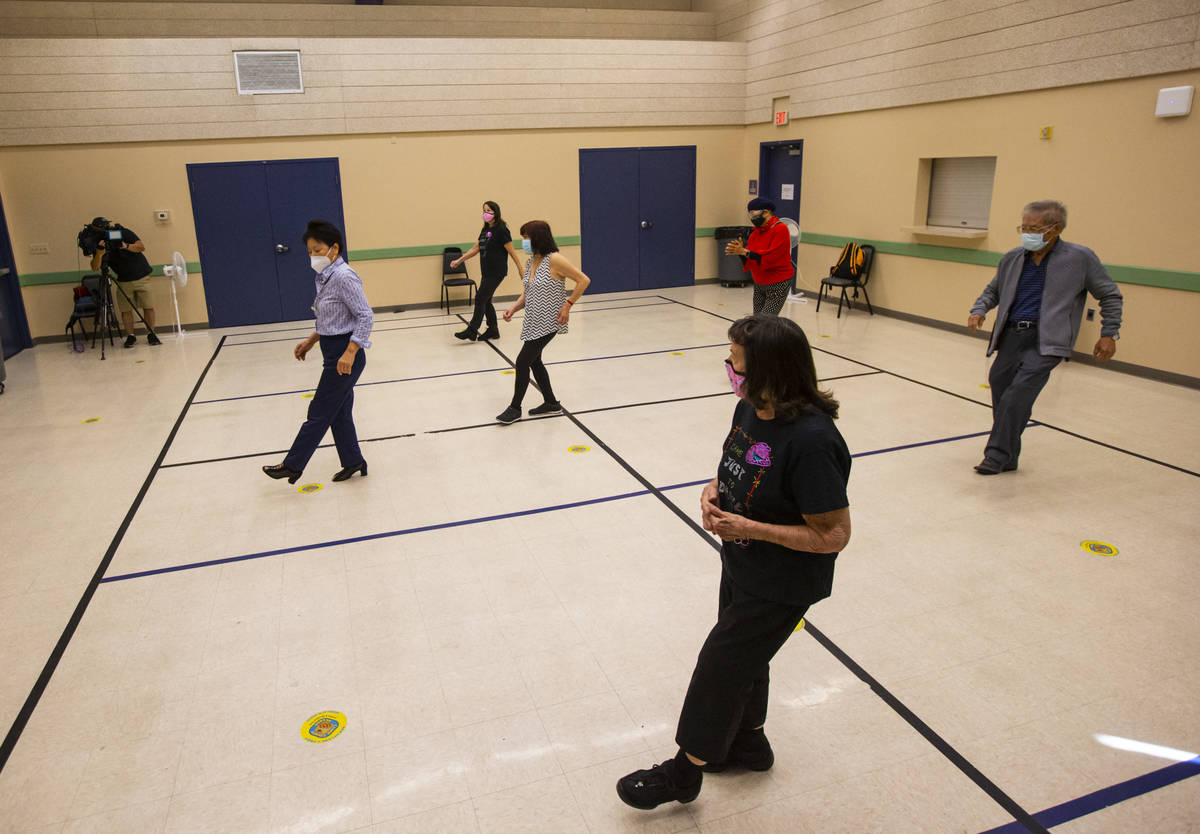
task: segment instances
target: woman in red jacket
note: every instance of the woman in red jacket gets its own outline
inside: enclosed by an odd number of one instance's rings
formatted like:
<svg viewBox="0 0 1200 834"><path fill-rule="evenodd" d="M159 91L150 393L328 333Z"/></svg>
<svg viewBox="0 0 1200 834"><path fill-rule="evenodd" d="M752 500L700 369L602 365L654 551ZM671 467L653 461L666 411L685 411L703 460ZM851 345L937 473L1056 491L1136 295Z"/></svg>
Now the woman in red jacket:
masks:
<svg viewBox="0 0 1200 834"><path fill-rule="evenodd" d="M767 198L755 197L747 206L751 222L755 227L745 243L739 238L727 244L726 254L741 255L744 271L750 271L754 284L753 313L779 314L787 298L794 270L791 258L790 234L786 226L774 214L775 204Z"/></svg>

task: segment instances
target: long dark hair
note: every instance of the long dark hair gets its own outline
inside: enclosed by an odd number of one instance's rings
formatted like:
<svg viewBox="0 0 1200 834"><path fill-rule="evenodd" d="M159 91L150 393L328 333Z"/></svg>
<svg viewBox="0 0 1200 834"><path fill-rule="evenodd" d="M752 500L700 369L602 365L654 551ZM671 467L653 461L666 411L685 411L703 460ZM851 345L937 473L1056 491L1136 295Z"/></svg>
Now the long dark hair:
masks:
<svg viewBox="0 0 1200 834"><path fill-rule="evenodd" d="M339 256L348 263L350 259L345 247L341 231L330 222L322 220L309 220L302 239L305 244L311 239L316 240L324 244L328 247L336 244L339 248Z"/></svg>
<svg viewBox="0 0 1200 834"><path fill-rule="evenodd" d="M839 404L830 393L819 389L811 348L803 330L792 320L772 315L757 314L739 319L729 328L728 338L743 348L745 360L745 393L747 401L758 410L772 406L777 417L785 421L791 420L807 409L815 409L837 419Z"/></svg>
<svg viewBox="0 0 1200 834"><path fill-rule="evenodd" d="M489 200L485 200L483 204L488 207L494 216L493 221L496 226L506 227L506 222L502 219L500 207L496 202Z"/></svg>
<svg viewBox="0 0 1200 834"><path fill-rule="evenodd" d="M559 250L553 238L549 224L540 220L531 220L522 225L519 232L522 236L530 238L531 248L535 254L546 256Z"/></svg>

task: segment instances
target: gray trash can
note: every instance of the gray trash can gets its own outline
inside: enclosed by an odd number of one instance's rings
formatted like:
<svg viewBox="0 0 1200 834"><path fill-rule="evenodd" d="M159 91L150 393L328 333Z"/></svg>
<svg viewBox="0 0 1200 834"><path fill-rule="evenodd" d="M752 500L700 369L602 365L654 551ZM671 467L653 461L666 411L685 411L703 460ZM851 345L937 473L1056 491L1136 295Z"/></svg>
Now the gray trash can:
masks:
<svg viewBox="0 0 1200 834"><path fill-rule="evenodd" d="M723 286L730 287L742 287L750 281L749 273L743 271L741 257L734 255L725 255L725 248L728 243L740 237L745 243L753 227L741 226L724 226L715 228L714 233L718 250L718 278Z"/></svg>

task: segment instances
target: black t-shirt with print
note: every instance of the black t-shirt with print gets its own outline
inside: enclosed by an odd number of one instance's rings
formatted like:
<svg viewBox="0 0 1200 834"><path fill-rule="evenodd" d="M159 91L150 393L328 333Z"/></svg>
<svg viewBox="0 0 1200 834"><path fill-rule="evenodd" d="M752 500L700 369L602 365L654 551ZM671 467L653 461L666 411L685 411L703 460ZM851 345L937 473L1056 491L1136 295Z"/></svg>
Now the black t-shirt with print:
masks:
<svg viewBox="0 0 1200 834"><path fill-rule="evenodd" d="M507 274L507 265L509 256L505 245L512 241L511 233L505 224L498 222L491 226L484 225L479 235L478 240L482 274L484 278L504 278Z"/></svg>
<svg viewBox="0 0 1200 834"><path fill-rule="evenodd" d="M125 282L140 279L149 275L154 271L144 253L133 252L120 246L116 241L110 241L106 233L105 240L105 247L111 247L108 262L109 266L116 274L118 281ZM140 239L131 229L124 228L120 230L121 242L128 245L138 242Z"/></svg>
<svg viewBox="0 0 1200 834"><path fill-rule="evenodd" d="M720 508L767 524L804 525L804 517L848 507L846 488L851 465L849 450L831 417L815 410L806 411L791 421L759 419L751 405L743 400L737 405L717 475ZM740 540L722 543L722 561L729 579L743 591L773 601L807 606L830 595L836 555L796 551L766 541Z"/></svg>

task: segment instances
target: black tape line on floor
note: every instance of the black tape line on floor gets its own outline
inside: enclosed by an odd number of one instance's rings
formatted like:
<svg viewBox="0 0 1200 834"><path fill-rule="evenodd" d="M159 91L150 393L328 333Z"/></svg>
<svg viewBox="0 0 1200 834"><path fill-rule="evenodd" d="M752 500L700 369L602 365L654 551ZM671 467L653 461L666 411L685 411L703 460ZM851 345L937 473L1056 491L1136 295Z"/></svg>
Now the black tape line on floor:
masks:
<svg viewBox="0 0 1200 834"><path fill-rule="evenodd" d="M1156 458L1121 447L1039 420L1039 425L1099 446L1195 477L1200 477L1200 473ZM810 345L813 350L860 365L907 382L921 386L981 406L991 409L991 403L986 403L956 392L882 368L827 350ZM665 299L689 308L732 323L735 320L712 311L663 296L658 296Z"/></svg>
<svg viewBox="0 0 1200 834"><path fill-rule="evenodd" d="M171 445L178 432L199 389L221 350L227 337L223 335L182 408L159 454L109 545L43 668L0 746L0 772L2 772L77 629L100 583L162 464Z"/></svg>

